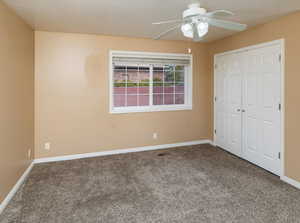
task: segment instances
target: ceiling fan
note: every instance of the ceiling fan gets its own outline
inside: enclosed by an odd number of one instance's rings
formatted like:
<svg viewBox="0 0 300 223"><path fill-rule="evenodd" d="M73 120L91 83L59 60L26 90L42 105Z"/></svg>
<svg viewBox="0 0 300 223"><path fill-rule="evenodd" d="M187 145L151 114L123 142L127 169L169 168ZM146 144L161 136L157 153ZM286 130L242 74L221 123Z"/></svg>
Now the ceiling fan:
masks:
<svg viewBox="0 0 300 223"><path fill-rule="evenodd" d="M173 23L178 23L172 27L158 35L155 39L159 39L169 33L176 29L180 28L184 36L188 38L192 38L196 42L201 41L208 32L209 26L213 26L230 30L238 31L242 31L246 29L247 25L229 21L221 19L218 17L230 16L235 15L231 11L223 10L219 10L208 12L205 8L201 8L199 3L191 3L188 7L183 13L183 19L177 20L171 20L152 23L154 25L168 24Z"/></svg>

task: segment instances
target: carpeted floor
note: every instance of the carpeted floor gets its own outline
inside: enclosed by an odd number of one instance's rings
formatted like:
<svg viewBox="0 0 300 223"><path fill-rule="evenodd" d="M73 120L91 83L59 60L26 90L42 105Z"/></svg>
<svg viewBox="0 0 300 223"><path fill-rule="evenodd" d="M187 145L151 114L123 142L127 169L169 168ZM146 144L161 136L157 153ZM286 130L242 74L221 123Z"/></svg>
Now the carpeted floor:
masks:
<svg viewBox="0 0 300 223"><path fill-rule="evenodd" d="M200 145L187 147L93 158L44 164L36 165L25 183L0 217L0 223L16 222L29 223L93 223L97 222L110 223L149 223L209 223L234 223L261 223L295 223L300 222L300 191L282 182L275 176L247 162L209 145Z"/></svg>

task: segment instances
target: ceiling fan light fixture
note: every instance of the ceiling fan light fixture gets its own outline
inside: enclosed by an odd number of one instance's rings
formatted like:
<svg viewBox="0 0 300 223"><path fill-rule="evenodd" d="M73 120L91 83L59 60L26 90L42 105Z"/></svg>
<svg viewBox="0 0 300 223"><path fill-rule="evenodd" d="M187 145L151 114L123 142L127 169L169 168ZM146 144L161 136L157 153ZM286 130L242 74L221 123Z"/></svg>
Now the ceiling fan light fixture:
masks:
<svg viewBox="0 0 300 223"><path fill-rule="evenodd" d="M227 10L217 10L209 12L204 8L202 8L198 0L193 0L194 3L190 4L187 9L183 11L183 19L177 20L160 21L152 24L156 25L173 23L177 23L176 25L170 28L158 35L155 39L159 39L164 36L177 29L180 28L182 32L185 37L193 39L193 41L198 42L202 40L204 36L208 33L210 26L215 27L236 31L242 31L246 29L248 25L235 22L225 20L217 17L226 16L231 16L234 14Z"/></svg>
<svg viewBox="0 0 300 223"><path fill-rule="evenodd" d="M205 36L208 32L209 24L206 22L200 22L197 24L197 28L199 37L201 37Z"/></svg>
<svg viewBox="0 0 300 223"><path fill-rule="evenodd" d="M185 23L187 24L183 24L181 27L181 30L184 36L188 38L193 38L193 28L191 24L189 23Z"/></svg>

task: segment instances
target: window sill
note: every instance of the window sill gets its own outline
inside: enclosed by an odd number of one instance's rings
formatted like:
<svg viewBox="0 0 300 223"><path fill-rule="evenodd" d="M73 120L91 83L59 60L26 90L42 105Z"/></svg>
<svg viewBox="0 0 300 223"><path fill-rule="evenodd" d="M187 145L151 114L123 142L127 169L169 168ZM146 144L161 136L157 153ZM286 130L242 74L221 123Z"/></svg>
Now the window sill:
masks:
<svg viewBox="0 0 300 223"><path fill-rule="evenodd" d="M171 106L167 105L169 106L163 106L139 107L130 107L116 108L112 108L110 111L111 114L119 114L132 113L146 112L150 112L169 111L173 111L188 110L192 110L192 105L179 105Z"/></svg>

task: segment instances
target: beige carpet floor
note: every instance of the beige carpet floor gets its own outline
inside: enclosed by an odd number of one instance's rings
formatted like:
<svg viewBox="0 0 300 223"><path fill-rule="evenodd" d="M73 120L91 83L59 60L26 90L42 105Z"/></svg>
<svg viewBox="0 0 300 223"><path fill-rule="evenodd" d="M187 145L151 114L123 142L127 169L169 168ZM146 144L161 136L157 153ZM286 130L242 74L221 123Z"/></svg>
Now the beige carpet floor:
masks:
<svg viewBox="0 0 300 223"><path fill-rule="evenodd" d="M97 222L110 223L207 223L296 223L300 222L300 190L282 182L279 178L249 163L210 145L194 146L155 151L126 154L35 165L24 185L23 185L0 217L0 223L93 223Z"/></svg>

